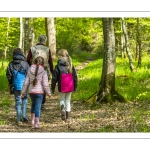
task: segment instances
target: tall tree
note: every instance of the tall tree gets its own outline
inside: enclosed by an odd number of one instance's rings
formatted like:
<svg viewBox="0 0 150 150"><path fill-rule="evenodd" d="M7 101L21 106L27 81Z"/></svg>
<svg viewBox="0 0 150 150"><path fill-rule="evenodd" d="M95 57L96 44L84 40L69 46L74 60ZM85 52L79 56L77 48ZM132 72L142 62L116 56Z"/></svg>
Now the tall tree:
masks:
<svg viewBox="0 0 150 150"><path fill-rule="evenodd" d="M24 18L24 52L26 56L28 49L29 51L29 18Z"/></svg>
<svg viewBox="0 0 150 150"><path fill-rule="evenodd" d="M33 22L34 24L34 18L30 18L29 31L29 47L33 46L34 44L35 35L34 31L34 27Z"/></svg>
<svg viewBox="0 0 150 150"><path fill-rule="evenodd" d="M122 58L126 58L125 44L125 38L123 32L122 25L122 21L120 21L121 31L121 52Z"/></svg>
<svg viewBox="0 0 150 150"><path fill-rule="evenodd" d="M115 45L115 37L113 23L113 18L102 18L103 29L104 43L104 50L103 61L103 65L101 79L99 86L98 91L91 96L88 100L90 101L92 99L94 100L95 98L98 103L103 102L110 102L116 100L122 101L126 101L124 97L118 93L115 89L115 76L116 62Z"/></svg>
<svg viewBox="0 0 150 150"><path fill-rule="evenodd" d="M6 59L8 46L8 39L9 31L10 21L10 17L8 17L7 22L7 28L6 33L5 44L4 53L2 59L2 68L4 65L4 59Z"/></svg>
<svg viewBox="0 0 150 150"><path fill-rule="evenodd" d="M8 17L7 26L6 34L5 43L5 47L4 54L4 58L6 58L8 45L8 39L9 29L10 21L10 17Z"/></svg>
<svg viewBox="0 0 150 150"><path fill-rule="evenodd" d="M18 46L20 48L22 48L23 44L22 46L23 38L23 24L22 17L20 17L20 38Z"/></svg>
<svg viewBox="0 0 150 150"><path fill-rule="evenodd" d="M27 54L27 53L31 46L33 46L34 42L34 35L33 22L33 18L24 18L24 52L26 56Z"/></svg>
<svg viewBox="0 0 150 150"><path fill-rule="evenodd" d="M127 31L125 23L124 18L122 18L122 27L125 40L125 44L126 50L129 60L130 70L133 71L134 71L134 66L132 60L132 56L130 52L129 45L129 43Z"/></svg>
<svg viewBox="0 0 150 150"><path fill-rule="evenodd" d="M140 22L140 18L137 18L137 35L136 48L136 56L138 59L138 67L141 67L142 51L141 50L141 31Z"/></svg>
<svg viewBox="0 0 150 150"><path fill-rule="evenodd" d="M51 51L52 59L55 59L56 57L56 34L55 27L54 18L45 18L46 33L48 38L47 42L47 46L49 47Z"/></svg>

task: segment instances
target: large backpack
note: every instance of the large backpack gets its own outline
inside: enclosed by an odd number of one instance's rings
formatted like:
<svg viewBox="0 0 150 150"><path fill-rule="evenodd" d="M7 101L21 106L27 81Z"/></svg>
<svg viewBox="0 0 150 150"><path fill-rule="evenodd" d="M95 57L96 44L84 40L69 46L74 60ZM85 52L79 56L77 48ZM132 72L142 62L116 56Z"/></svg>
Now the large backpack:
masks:
<svg viewBox="0 0 150 150"><path fill-rule="evenodd" d="M43 45L37 45L32 47L31 46L32 60L32 64L33 64L36 58L40 56L44 58L44 67L46 68L48 76L50 76L50 67L48 62L49 58L49 48Z"/></svg>
<svg viewBox="0 0 150 150"><path fill-rule="evenodd" d="M22 87L26 77L25 71L22 69L22 63L21 61L20 68L19 66L18 70L13 69L15 70L13 70L14 76L13 82L14 90L22 90Z"/></svg>
<svg viewBox="0 0 150 150"><path fill-rule="evenodd" d="M69 92L73 92L74 90L74 81L72 73L66 73L68 74L62 73L61 74L61 86L60 90L62 90L59 92L65 92L63 93Z"/></svg>
<svg viewBox="0 0 150 150"><path fill-rule="evenodd" d="M74 79L72 73L65 73L63 68L58 65L60 72L60 92L66 93L67 92L73 92L74 90Z"/></svg>

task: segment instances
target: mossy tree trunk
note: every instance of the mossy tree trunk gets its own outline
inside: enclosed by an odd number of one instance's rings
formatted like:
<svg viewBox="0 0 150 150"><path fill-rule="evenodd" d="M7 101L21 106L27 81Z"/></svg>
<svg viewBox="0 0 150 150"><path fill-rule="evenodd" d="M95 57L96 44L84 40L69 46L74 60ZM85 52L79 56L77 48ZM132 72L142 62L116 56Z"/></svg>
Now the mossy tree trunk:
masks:
<svg viewBox="0 0 150 150"><path fill-rule="evenodd" d="M99 86L98 91L93 94L87 101L90 101L95 99L95 101L99 103L104 102L112 102L116 100L122 101L126 101L124 97L115 90L115 73L116 63L115 46L115 39L113 22L113 18L102 18L103 27L104 45L104 49L103 64L101 80Z"/></svg>

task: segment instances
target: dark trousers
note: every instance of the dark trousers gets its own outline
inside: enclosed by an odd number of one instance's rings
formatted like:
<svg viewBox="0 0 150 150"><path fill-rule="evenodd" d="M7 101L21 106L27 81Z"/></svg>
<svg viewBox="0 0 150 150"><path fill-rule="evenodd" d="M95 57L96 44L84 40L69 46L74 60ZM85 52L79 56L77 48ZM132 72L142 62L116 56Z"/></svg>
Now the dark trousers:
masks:
<svg viewBox="0 0 150 150"><path fill-rule="evenodd" d="M45 91L43 95L42 103L43 105L46 101L46 95Z"/></svg>
<svg viewBox="0 0 150 150"><path fill-rule="evenodd" d="M45 104L46 100L46 92L44 92L43 97L42 104ZM48 81L50 82L50 77L48 77Z"/></svg>

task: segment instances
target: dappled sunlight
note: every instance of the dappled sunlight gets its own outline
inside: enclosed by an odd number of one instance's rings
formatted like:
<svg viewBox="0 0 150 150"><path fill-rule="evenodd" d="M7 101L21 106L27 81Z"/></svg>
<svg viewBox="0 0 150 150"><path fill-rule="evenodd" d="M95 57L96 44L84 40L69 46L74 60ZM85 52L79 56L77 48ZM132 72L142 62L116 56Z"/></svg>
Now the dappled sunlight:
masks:
<svg viewBox="0 0 150 150"><path fill-rule="evenodd" d="M83 102L85 99L87 97L97 90L99 79L100 81L100 70L98 71L99 62L97 59L96 62L88 62L81 64L77 68L77 73L79 73L79 83L77 91L72 93L71 108L71 112L69 121L65 122L61 120L60 114L60 110L57 87L54 95L50 99L47 97L45 109L41 111L40 126L41 124L42 128L38 130L31 127L30 124L30 98L27 108L27 115L29 119L29 123L23 123L20 125L16 125L16 114L14 104L15 106L14 96L9 94L7 90L0 92L0 99L1 97L0 106L0 132L47 132L81 132L135 132L150 132L150 116L149 118L150 110L150 100L148 100L149 94L145 89L149 90L150 83L149 78L144 80L141 78L137 81L139 85L136 84L134 77L129 74L129 76L122 76L121 73L116 77L117 83L116 89L124 94L124 96L128 98L128 89L131 92L133 97L138 97L137 101L132 101L127 103L123 103L115 102L111 104L107 103L91 106ZM146 85L143 91L139 87ZM135 88L139 90L135 94ZM143 100L144 95L147 100ZM117 86L120 84L122 86Z"/></svg>

